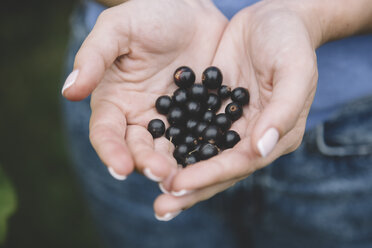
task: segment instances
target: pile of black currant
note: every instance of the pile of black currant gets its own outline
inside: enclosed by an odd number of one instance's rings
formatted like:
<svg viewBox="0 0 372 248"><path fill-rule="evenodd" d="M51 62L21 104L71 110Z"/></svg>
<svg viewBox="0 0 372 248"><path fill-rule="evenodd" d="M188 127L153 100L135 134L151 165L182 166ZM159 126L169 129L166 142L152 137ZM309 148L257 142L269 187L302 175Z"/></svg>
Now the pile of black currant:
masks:
<svg viewBox="0 0 372 248"><path fill-rule="evenodd" d="M231 148L240 141L240 137L238 133L232 130L229 130L233 122L239 119L243 115L243 110L242 106L249 104L250 97L249 93L245 88L239 87L232 90L227 86L222 84L223 76L220 70L216 67L212 66L207 68L202 75L202 83L195 83L195 74L189 67L183 66L177 69L174 74L174 82L179 88L174 92L172 97L165 95L160 97L156 100L155 107L159 113L167 116L170 127L166 130L163 121L159 119L154 119L149 122L148 129L154 138L160 137L165 133L166 138L170 140L175 146L173 154L178 163L184 166L208 159L216 155L222 150ZM230 97L232 102L227 105L225 109L225 113L216 114L221 107L222 101Z"/></svg>

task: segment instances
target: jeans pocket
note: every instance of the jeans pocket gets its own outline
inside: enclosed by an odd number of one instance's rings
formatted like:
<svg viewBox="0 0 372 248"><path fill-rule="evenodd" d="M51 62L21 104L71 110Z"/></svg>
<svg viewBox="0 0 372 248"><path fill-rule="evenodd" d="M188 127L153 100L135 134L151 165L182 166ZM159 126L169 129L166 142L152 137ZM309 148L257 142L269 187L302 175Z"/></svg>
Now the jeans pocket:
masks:
<svg viewBox="0 0 372 248"><path fill-rule="evenodd" d="M366 156L372 154L372 96L366 97L353 102L345 106L335 117L324 123L317 126L315 131L316 135L316 144L320 153L326 156L344 157L347 156Z"/></svg>

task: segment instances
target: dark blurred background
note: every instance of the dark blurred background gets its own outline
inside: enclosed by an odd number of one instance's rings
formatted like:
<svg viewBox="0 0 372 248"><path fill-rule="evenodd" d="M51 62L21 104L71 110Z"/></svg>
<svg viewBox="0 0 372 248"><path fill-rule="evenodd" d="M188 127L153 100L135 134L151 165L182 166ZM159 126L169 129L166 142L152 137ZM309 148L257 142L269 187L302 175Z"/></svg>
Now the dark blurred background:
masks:
<svg viewBox="0 0 372 248"><path fill-rule="evenodd" d="M1 82L0 87L0 162L13 184L18 197L18 207L14 215L9 219L8 234L4 247L8 248L23 247L99 247L96 233L73 173L67 152L60 111L60 92L62 81L63 64L69 30L69 17L77 1L69 0L17 0L13 1L2 1L0 9L0 42L1 46L0 65Z"/></svg>

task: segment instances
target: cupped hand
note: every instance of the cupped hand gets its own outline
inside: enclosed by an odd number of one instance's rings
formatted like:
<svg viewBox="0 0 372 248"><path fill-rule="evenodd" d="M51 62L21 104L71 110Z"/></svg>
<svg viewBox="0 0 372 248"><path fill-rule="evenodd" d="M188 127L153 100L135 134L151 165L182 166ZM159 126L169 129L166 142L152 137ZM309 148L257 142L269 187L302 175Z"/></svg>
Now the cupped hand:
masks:
<svg viewBox="0 0 372 248"><path fill-rule="evenodd" d="M194 164L177 173L173 179L171 190L180 194L174 195L162 195L157 198L154 205L155 211L159 216L173 216L181 210L186 209L203 200L207 199L228 188L279 157L296 149L301 143L305 128L306 119L315 93L318 75L316 61L315 49L317 45L316 28L316 22L309 22L310 18L303 13L300 5L292 5L292 2L302 1L264 1L240 11L230 22L219 45L213 64L220 68L224 74L224 84L228 84L233 88L240 86L248 89L251 97L249 106L244 107L243 117L234 123L232 129L240 133L241 141L232 149L226 150L217 156L205 161Z"/></svg>
<svg viewBox="0 0 372 248"><path fill-rule="evenodd" d="M95 26L77 53L75 60L74 70L66 81L63 94L68 100L80 100L92 93L91 100L90 139L94 148L101 159L109 168L111 173L119 179L123 179L135 169L146 174L149 178L155 181L162 181L171 176L177 169L177 164L170 151L171 147L170 142L164 138L154 140L146 128L149 121L155 118L165 119L154 108L155 101L161 95L170 95L177 88L172 81L173 72L181 65L190 66L196 72L197 78L201 77L201 70L210 64L213 58L224 29L227 24L227 20L214 6L209 0L159 0L155 1L133 0L103 12L99 17Z"/></svg>

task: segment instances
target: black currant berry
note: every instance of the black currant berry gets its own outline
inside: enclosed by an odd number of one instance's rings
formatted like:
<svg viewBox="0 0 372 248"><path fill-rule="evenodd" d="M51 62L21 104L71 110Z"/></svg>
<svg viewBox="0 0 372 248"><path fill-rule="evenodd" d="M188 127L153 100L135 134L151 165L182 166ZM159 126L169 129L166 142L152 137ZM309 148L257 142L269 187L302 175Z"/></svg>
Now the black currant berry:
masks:
<svg viewBox="0 0 372 248"><path fill-rule="evenodd" d="M182 143L187 145L190 149L192 149L199 143L197 138L193 135L191 134L187 134L184 138Z"/></svg>
<svg viewBox="0 0 372 248"><path fill-rule="evenodd" d="M167 119L170 125L172 125L183 124L183 123L185 120L185 114L183 110L179 107L172 107L169 111L167 117Z"/></svg>
<svg viewBox="0 0 372 248"><path fill-rule="evenodd" d="M207 98L206 105L207 109L209 109L215 112L217 112L221 106L221 100L219 96L213 93L209 93Z"/></svg>
<svg viewBox="0 0 372 248"><path fill-rule="evenodd" d="M196 137L198 137L199 140L202 140L203 131L208 127L208 124L204 122L199 122L195 129L195 133Z"/></svg>
<svg viewBox="0 0 372 248"><path fill-rule="evenodd" d="M223 77L221 71L216 67L212 66L210 67L209 67L205 70L204 71L202 75L202 83L209 89L217 89L221 86L223 79Z"/></svg>
<svg viewBox="0 0 372 248"><path fill-rule="evenodd" d="M174 126L170 126L166 131L165 133L165 137L169 140L174 144L176 145L181 143L183 140L184 136L184 132L182 128Z"/></svg>
<svg viewBox="0 0 372 248"><path fill-rule="evenodd" d="M187 114L192 117L197 117L201 115L202 111L202 107L200 103L201 102L199 102L195 100L189 100L185 105L185 109Z"/></svg>
<svg viewBox="0 0 372 248"><path fill-rule="evenodd" d="M172 100L173 104L175 104L181 106L182 106L187 102L188 98L188 91L186 89L180 88L173 93Z"/></svg>
<svg viewBox="0 0 372 248"><path fill-rule="evenodd" d="M230 130L225 133L224 138L223 145L225 149L228 149L233 147L240 141L240 137L238 133L232 130Z"/></svg>
<svg viewBox="0 0 372 248"><path fill-rule="evenodd" d="M190 98L197 100L201 102L204 102L207 98L208 94L208 90L207 89L204 85L200 84L193 84L189 90L189 94Z"/></svg>
<svg viewBox="0 0 372 248"><path fill-rule="evenodd" d="M199 156L198 158L198 154L194 153L190 153L192 154L187 155L184 161L183 167L184 166L185 166L189 165L194 164L200 161Z"/></svg>
<svg viewBox="0 0 372 248"><path fill-rule="evenodd" d="M219 150L215 145L209 143L205 143L201 145L199 152L199 156L201 160L205 160L210 158L218 154Z"/></svg>
<svg viewBox="0 0 372 248"><path fill-rule="evenodd" d="M222 132L225 132L231 127L232 123L231 119L227 116L227 114L222 113L215 116L213 123L218 127L219 127Z"/></svg>
<svg viewBox="0 0 372 248"><path fill-rule="evenodd" d="M189 147L185 144L179 144L175 149L173 153L174 158L176 159L179 164L182 164L185 158L188 154L189 150Z"/></svg>
<svg viewBox="0 0 372 248"><path fill-rule="evenodd" d="M182 67L177 68L175 72L174 73L174 81L177 86L181 88L189 88L195 81L195 75L191 68L184 66L180 66Z"/></svg>
<svg viewBox="0 0 372 248"><path fill-rule="evenodd" d="M166 115L169 111L172 105L172 101L170 97L166 95L162 96L160 96L156 101L155 106L158 112L158 113Z"/></svg>
<svg viewBox="0 0 372 248"><path fill-rule="evenodd" d="M197 125L198 125L199 122L195 119L191 118L192 119L188 119L185 125L185 127L186 131L190 133L194 133L195 130Z"/></svg>
<svg viewBox="0 0 372 248"><path fill-rule="evenodd" d="M198 154L200 150L200 146L201 148L202 144L205 144L200 142L194 147L194 149L193 150L189 152L189 154L193 154L194 153Z"/></svg>
<svg viewBox="0 0 372 248"><path fill-rule="evenodd" d="M225 109L225 112L229 118L233 121L235 121L239 119L242 115L243 111L242 112L242 108L239 103L233 102L232 102L228 104Z"/></svg>
<svg viewBox="0 0 372 248"><path fill-rule="evenodd" d="M202 136L203 141L206 142L213 144L218 144L221 142L222 134L221 130L216 126L215 125L211 125L204 129Z"/></svg>
<svg viewBox="0 0 372 248"><path fill-rule="evenodd" d="M221 99L224 100L228 98L229 96L230 98L231 92L231 88L229 86L223 85L218 89L218 92L217 92Z"/></svg>
<svg viewBox="0 0 372 248"><path fill-rule="evenodd" d="M207 110L202 116L202 121L205 122L209 124L213 122L216 115L215 114L212 110Z"/></svg>
<svg viewBox="0 0 372 248"><path fill-rule="evenodd" d="M231 99L235 102L239 103L242 106L249 104L250 96L250 95L247 89L240 87L236 87L231 93Z"/></svg>
<svg viewBox="0 0 372 248"><path fill-rule="evenodd" d="M165 125L163 121L159 119L152 119L148 124L148 130L154 138L156 138L160 137L164 134L165 130Z"/></svg>

